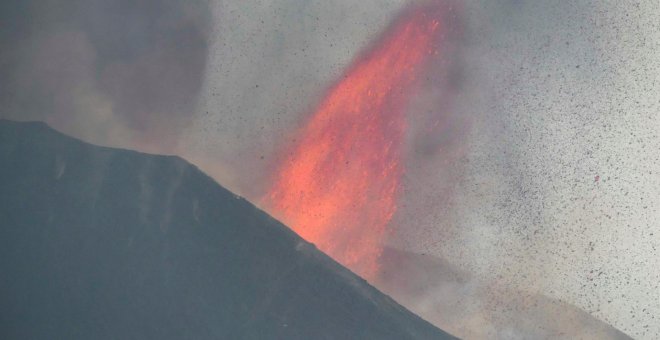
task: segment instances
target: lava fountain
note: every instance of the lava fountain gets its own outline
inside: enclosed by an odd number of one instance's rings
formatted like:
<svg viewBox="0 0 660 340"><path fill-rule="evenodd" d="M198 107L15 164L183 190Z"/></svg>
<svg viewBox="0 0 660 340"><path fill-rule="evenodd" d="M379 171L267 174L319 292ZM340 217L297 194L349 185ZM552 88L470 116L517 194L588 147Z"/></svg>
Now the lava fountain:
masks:
<svg viewBox="0 0 660 340"><path fill-rule="evenodd" d="M437 5L417 6L402 14L384 35L367 51L359 57L329 91L291 144L278 160L271 187L262 203L265 208L288 225L303 238L312 243L339 262L367 279L373 279L378 272L378 259L388 231L388 225L397 209L397 199L404 170L402 157L406 128L406 109L414 91L417 80L427 67L429 59L439 54L443 36L442 7Z"/></svg>

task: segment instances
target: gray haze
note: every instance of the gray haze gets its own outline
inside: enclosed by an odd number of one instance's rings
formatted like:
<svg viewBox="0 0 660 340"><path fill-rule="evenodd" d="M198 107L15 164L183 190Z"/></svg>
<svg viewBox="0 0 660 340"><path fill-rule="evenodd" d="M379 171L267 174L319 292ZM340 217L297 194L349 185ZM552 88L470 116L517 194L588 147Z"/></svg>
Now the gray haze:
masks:
<svg viewBox="0 0 660 340"><path fill-rule="evenodd" d="M182 130L192 122L196 97L201 87L203 74L208 52L208 35L211 28L211 17L208 1L190 2L182 0L105 1L101 0L46 0L42 1L3 1L0 5L0 21L2 25L0 44L3 52L0 58L0 74L3 80L0 96L0 117L24 120L44 120L60 130L96 143L138 148L164 153L174 152Z"/></svg>
<svg viewBox="0 0 660 340"><path fill-rule="evenodd" d="M660 336L659 248L660 244L660 162L658 158L660 111L660 9L657 1L623 2L580 1L564 2L511 1L507 2L482 2L469 5L468 61L475 91L484 95L461 107L474 117L465 158L458 166L462 172L445 215L423 223L426 234L411 232L405 245L417 251L436 254L485 279L509 287L542 294L573 304L635 338L654 339Z"/></svg>
<svg viewBox="0 0 660 340"><path fill-rule="evenodd" d="M203 164L211 174L232 189L253 199L258 199L266 185L267 174L279 148L289 141L289 135L299 126L301 119L310 114L324 93L356 55L385 27L405 1L401 0L372 1L274 0L270 1L254 0L234 1L216 1L213 8L214 24L213 41L195 126L190 129L185 144L188 148L184 152L197 163Z"/></svg>
<svg viewBox="0 0 660 340"><path fill-rule="evenodd" d="M451 65L452 84L448 87L426 86L410 109L411 127L403 201L393 224L396 233L389 242L395 247L438 256L479 282L507 288L506 297L523 293L575 306L638 339L660 338L660 255L660 162L658 158L660 118L660 9L657 1L598 1L466 0L462 9L464 26ZM277 152L314 107L329 86L408 1L222 0L210 2L158 1L116 2L110 7L98 0L62 4L56 1L3 3L0 8L6 27L1 34L0 74L3 80L0 117L45 120L60 129L93 142L182 155L197 164L224 185L258 203ZM461 292L472 299L472 319L466 318L464 328L476 324L496 330L506 324L495 318L488 291L471 294L468 285ZM418 133L432 110L446 127L431 134ZM447 107L437 111L436 94L450 89ZM408 307L422 314L429 306L412 301Z"/></svg>

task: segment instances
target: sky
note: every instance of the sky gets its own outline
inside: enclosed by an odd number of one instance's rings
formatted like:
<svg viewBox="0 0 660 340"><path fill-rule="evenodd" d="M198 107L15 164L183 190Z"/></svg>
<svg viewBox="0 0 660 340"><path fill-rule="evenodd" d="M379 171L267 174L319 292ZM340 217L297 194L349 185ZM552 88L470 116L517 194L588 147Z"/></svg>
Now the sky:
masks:
<svg viewBox="0 0 660 340"><path fill-rule="evenodd" d="M462 30L452 61L451 105L428 115L439 88L424 89L410 108L411 126L404 194L392 225L391 246L438 257L482 282L565 301L638 339L660 338L660 255L660 160L658 155L660 119L660 27L660 4L653 0L597 1L466 0L461 2ZM184 156L228 188L256 202L265 191L275 158L329 87L410 0L323 1L317 0L114 1L5 1L0 6L2 52L0 66L3 90L0 94L0 118L42 120L63 131L93 143ZM421 127L436 116L445 128L433 134L423 134Z"/></svg>

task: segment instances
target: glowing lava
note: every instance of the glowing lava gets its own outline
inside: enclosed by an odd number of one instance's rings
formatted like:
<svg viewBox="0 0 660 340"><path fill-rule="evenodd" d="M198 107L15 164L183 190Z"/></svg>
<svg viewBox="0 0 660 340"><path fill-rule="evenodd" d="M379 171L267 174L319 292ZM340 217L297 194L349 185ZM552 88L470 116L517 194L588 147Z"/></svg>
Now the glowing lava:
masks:
<svg viewBox="0 0 660 340"><path fill-rule="evenodd" d="M440 43L442 30L439 9L427 6L416 8L404 14L400 18L374 47L355 62L325 97L298 136L295 142L280 159L273 184L263 203L266 208L303 237L341 263L367 279L373 278L378 271L378 260L387 231L387 227L397 208L397 199L403 172L402 151L406 126L405 110L412 95L416 79L423 71L427 60L439 52L435 49Z"/></svg>

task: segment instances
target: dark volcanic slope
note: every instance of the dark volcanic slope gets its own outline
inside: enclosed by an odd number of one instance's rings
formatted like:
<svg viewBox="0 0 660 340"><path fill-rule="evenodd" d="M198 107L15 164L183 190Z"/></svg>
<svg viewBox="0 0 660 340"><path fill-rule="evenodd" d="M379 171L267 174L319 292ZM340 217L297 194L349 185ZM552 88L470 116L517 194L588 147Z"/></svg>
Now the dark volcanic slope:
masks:
<svg viewBox="0 0 660 340"><path fill-rule="evenodd" d="M0 121L0 339L120 339L211 338L234 339L366 339L451 338L446 334L404 309L301 239L284 226L239 197L224 189L194 167L176 157L156 156L93 146L62 135L43 124Z"/></svg>

